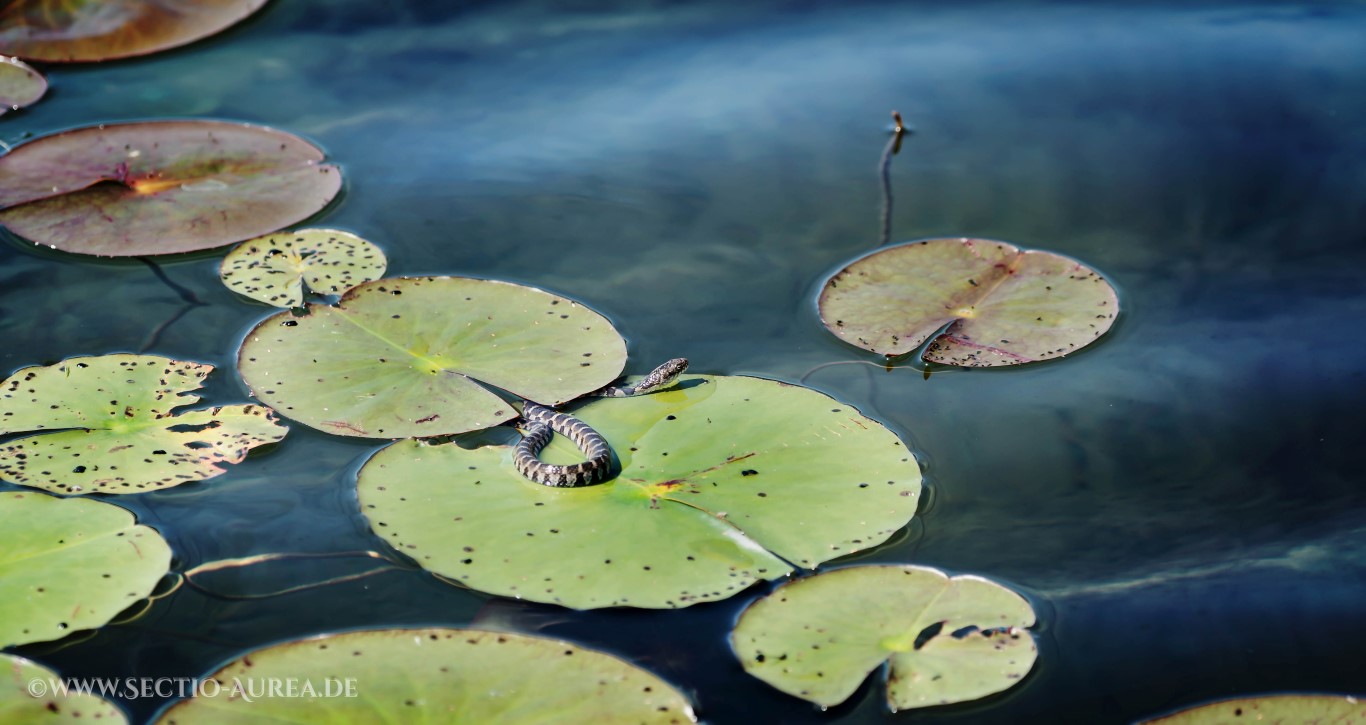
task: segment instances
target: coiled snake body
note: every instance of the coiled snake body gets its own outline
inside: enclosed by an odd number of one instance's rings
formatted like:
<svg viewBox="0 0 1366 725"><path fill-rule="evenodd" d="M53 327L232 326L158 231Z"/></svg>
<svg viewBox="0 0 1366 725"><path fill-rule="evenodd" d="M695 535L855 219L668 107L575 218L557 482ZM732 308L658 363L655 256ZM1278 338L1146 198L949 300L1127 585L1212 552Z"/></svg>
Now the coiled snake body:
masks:
<svg viewBox="0 0 1366 725"><path fill-rule="evenodd" d="M526 432L514 451L514 466L519 473L534 482L553 487L580 487L603 481L610 471L612 451L606 440L589 425L567 413L527 400L523 406L522 417L527 426ZM633 386L608 386L588 395L597 397L625 397L649 393L671 387L688 366L687 359L677 358L662 364ZM537 455L557 432L570 439L586 455L587 461L570 465L549 464L540 460Z"/></svg>

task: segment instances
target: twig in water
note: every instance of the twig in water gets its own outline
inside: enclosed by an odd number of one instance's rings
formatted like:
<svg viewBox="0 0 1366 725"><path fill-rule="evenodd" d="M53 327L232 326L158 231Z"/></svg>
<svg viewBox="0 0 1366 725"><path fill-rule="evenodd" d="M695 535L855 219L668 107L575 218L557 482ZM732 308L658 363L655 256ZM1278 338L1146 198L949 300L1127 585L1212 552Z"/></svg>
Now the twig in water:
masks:
<svg viewBox="0 0 1366 725"><path fill-rule="evenodd" d="M882 186L883 200L881 223L881 233L879 246L885 246L890 242L891 230L892 194L890 175L890 165L893 156L899 152L903 136L906 130L899 112L893 110L892 115L894 122L894 127L891 138L885 148L880 165L880 174Z"/></svg>

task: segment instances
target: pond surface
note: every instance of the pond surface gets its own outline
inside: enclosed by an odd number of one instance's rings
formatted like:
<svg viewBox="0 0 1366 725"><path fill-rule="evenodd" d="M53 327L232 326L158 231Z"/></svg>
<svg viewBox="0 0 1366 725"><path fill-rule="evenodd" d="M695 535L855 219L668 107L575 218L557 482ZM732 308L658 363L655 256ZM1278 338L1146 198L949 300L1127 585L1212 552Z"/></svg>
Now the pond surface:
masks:
<svg viewBox="0 0 1366 725"><path fill-rule="evenodd" d="M1366 53L1366 6L1349 3L1106 3L524 2L454 3L287 0L213 40L143 60L51 69L49 97L0 121L4 142L100 121L192 117L254 121L311 137L346 171L346 190L318 222L354 231L387 249L390 275L455 274L521 281L579 299L610 317L629 341L633 374L675 355L691 358L694 371L799 381L853 404L898 432L920 456L931 491L908 531L849 561L918 563L997 579L1027 595L1039 613L1040 664L1018 688L977 703L890 716L873 684L826 713L745 676L725 643L736 614L768 587L680 611L576 611L490 598L406 569L280 596L248 596L375 566L362 560L313 561L233 570L155 602L145 616L61 645L20 649L68 676L196 677L248 649L313 633L387 625L494 626L557 636L622 655L691 692L707 722L1121 722L1218 697L1279 691L1362 692L1361 657L1366 638L1366 487L1359 455L1366 449ZM916 128L893 163L893 239L969 235L1069 254L1104 272L1120 291L1123 315L1100 343L1060 361L1002 370L894 369L826 334L815 313L814 294L827 274L877 245L880 197L877 165L893 108ZM139 350L220 365L205 393L214 404L246 399L232 366L241 336L269 310L237 299L217 281L217 253L172 260L161 271L204 302L163 327L185 304L147 265L42 253L14 240L0 246L0 374L74 355ZM168 537L179 566L274 552L341 552L383 548L357 510L354 472L378 446L294 427L284 443L208 482L117 500ZM150 716L163 700L123 700L136 720Z"/></svg>

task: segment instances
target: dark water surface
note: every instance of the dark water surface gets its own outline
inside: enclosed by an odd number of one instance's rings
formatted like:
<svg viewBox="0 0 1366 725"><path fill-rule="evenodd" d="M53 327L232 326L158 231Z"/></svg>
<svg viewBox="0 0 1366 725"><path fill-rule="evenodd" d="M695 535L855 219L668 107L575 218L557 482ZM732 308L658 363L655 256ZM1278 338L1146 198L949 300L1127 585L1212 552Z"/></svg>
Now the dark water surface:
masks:
<svg viewBox="0 0 1366 725"><path fill-rule="evenodd" d="M700 372L802 381L859 407L897 431L922 457L933 501L901 536L854 559L928 565L995 578L1025 593L1039 612L1040 663L1019 687L977 703L889 716L874 685L826 713L743 675L724 640L739 610L768 588L680 611L586 611L495 600L408 570L274 598L231 600L182 588L139 618L65 647L33 646L19 650L71 676L197 676L250 648L335 629L407 624L483 624L560 636L626 656L690 692L707 722L1121 722L1213 698L1276 691L1366 692L1366 489L1360 454L1366 450L1366 7L1358 3L1247 4L670 2L461 3L280 0L226 35L172 53L102 66L52 68L49 98L0 122L5 142L99 121L205 116L263 123L313 138L345 169L347 188L320 223L353 230L387 249L391 274L457 274L521 281L583 300L612 319L629 341L632 373L681 354ZM886 371L822 330L812 300L826 273L877 244L877 162L893 107L917 128L894 163L896 238L976 235L1069 254L1099 269L1121 290L1121 321L1100 344L1062 361L996 371ZM180 567L273 551L324 552L382 548L356 509L354 472L377 445L325 436L296 424L285 443L208 482L117 500L170 539ZM0 373L73 355L136 350L182 303L146 266L44 254L13 242L0 247ZM152 351L219 365L205 396L218 404L246 397L230 366L243 333L269 310L237 300L217 280L215 254L168 262L164 272L206 302L166 329ZM331 562L237 570L213 581L221 591L263 591L357 564ZM123 702L141 720L162 701Z"/></svg>

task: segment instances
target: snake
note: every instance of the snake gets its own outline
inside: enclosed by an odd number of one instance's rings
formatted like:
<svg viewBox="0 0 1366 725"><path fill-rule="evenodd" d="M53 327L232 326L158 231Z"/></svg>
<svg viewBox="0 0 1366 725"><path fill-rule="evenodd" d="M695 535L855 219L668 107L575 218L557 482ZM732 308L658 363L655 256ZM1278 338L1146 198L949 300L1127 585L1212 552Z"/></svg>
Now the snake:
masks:
<svg viewBox="0 0 1366 725"><path fill-rule="evenodd" d="M521 475L534 482L551 487L581 487L598 483L606 479L611 469L613 451L605 438L585 422L571 415L527 399L523 405L522 416L526 429L514 452L514 466ZM679 376L687 369L688 360L676 358L663 363L634 385L628 386L609 385L580 397L627 397L652 393L675 385ZM540 460L537 455L550 441L555 433L559 433L572 441L587 458L584 462L568 465L551 464Z"/></svg>

